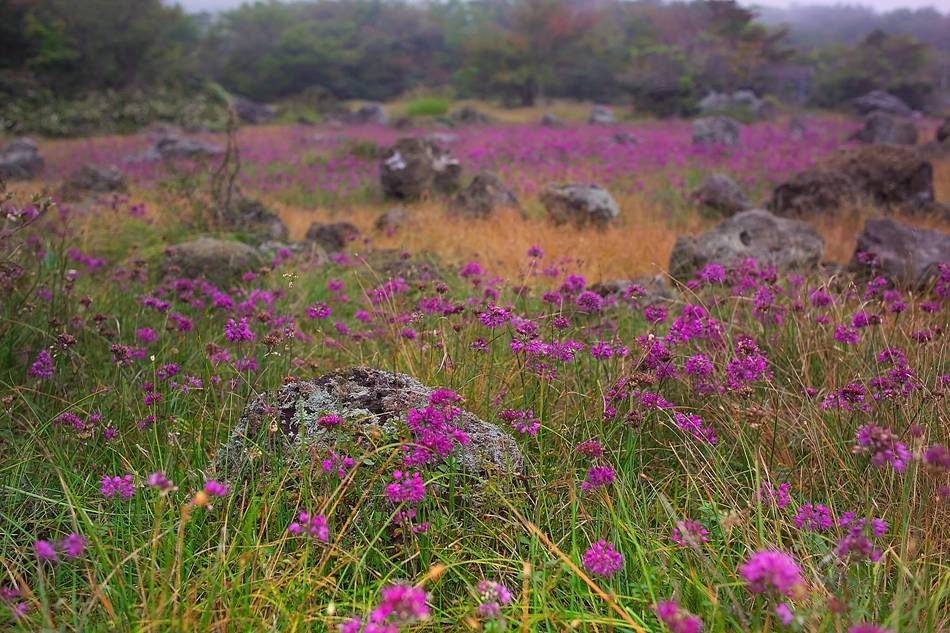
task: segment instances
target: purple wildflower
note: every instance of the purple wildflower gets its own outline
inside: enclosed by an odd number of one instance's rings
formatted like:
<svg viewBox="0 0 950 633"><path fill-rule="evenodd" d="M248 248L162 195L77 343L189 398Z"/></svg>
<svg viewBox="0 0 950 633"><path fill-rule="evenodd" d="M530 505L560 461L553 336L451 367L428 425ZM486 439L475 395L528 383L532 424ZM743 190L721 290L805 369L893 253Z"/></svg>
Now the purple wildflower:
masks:
<svg viewBox="0 0 950 633"><path fill-rule="evenodd" d="M882 429L876 425L870 424L859 429L857 435L857 444L852 449L854 453L870 453L872 457L872 464L877 468L889 463L897 471L903 471L911 455L905 445L897 441L897 436L891 433L889 429Z"/></svg>
<svg viewBox="0 0 950 633"><path fill-rule="evenodd" d="M615 471L611 468L607 466L598 467L594 466L588 470L587 479L581 483L581 487L584 491L588 492L592 490L606 486L614 482L616 475Z"/></svg>
<svg viewBox="0 0 950 633"><path fill-rule="evenodd" d="M55 370L52 357L47 350L42 350L37 356L33 364L28 369L28 374L37 377L45 379L51 378Z"/></svg>
<svg viewBox="0 0 950 633"><path fill-rule="evenodd" d="M795 525L800 529L806 529L812 531L823 531L829 529L833 524L830 509L822 505L813 506L812 504L807 504L803 507L797 509L797 514L794 520Z"/></svg>
<svg viewBox="0 0 950 633"><path fill-rule="evenodd" d="M104 477L100 482L102 496L109 498L117 495L123 499L128 499L133 496L135 488L133 481L133 477L131 474L124 477Z"/></svg>
<svg viewBox="0 0 950 633"><path fill-rule="evenodd" d="M331 313L331 308L325 303L315 303L314 305L307 308L307 312L309 319L325 319L329 317Z"/></svg>
<svg viewBox="0 0 950 633"><path fill-rule="evenodd" d="M686 520L677 522L672 534L671 539L676 543L684 547L691 547L698 550L702 544L708 541L707 537L708 531L697 521L688 519Z"/></svg>
<svg viewBox="0 0 950 633"><path fill-rule="evenodd" d="M421 502L425 497L426 492L424 483L419 472L414 473L410 478L409 473L404 474L400 471L394 471L393 478L397 481L388 485L386 490L388 498L395 504L406 503L413 504Z"/></svg>
<svg viewBox="0 0 950 633"><path fill-rule="evenodd" d="M325 542L328 541L329 535L326 518L322 515L311 516L305 512L301 512L299 516L299 521L292 523L288 527L288 531L295 534L304 534L312 538L317 538Z"/></svg>
<svg viewBox="0 0 950 633"><path fill-rule="evenodd" d="M246 316L239 321L239 323L235 323L234 319L230 319L228 324L224 327L227 340L231 342L248 341L254 341L255 335L248 326Z"/></svg>
<svg viewBox="0 0 950 633"><path fill-rule="evenodd" d="M653 324L657 324L665 322L667 320L668 314L667 310L661 306L651 305L644 308L644 316L647 322Z"/></svg>
<svg viewBox="0 0 950 633"><path fill-rule="evenodd" d="M669 629L671 633L701 633L703 630L703 622L697 617L693 616L686 611L679 608L676 602L672 600L668 600L656 604L654 609L658 617L665 626Z"/></svg>
<svg viewBox="0 0 950 633"><path fill-rule="evenodd" d="M613 544L609 544L604 539L598 542L591 544L590 548L586 550L583 556L583 565L586 570L597 575L608 578L623 568L623 557L621 553L615 550Z"/></svg>
<svg viewBox="0 0 950 633"><path fill-rule="evenodd" d="M804 586L804 581L801 575L801 571L793 558L789 555L781 552L765 550L757 552L750 557L749 561L742 565L739 570L740 574L749 586L749 590L755 593L767 594L777 597L791 595Z"/></svg>
<svg viewBox="0 0 950 633"><path fill-rule="evenodd" d="M45 541L37 541L34 545L35 554L37 559L41 562L59 562L58 559L55 548L52 543Z"/></svg>

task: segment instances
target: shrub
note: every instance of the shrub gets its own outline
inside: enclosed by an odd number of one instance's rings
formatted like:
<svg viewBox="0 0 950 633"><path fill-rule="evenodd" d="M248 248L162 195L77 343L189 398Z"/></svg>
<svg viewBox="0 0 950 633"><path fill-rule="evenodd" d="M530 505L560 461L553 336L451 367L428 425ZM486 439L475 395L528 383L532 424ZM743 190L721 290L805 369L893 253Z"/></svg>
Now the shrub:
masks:
<svg viewBox="0 0 950 633"><path fill-rule="evenodd" d="M449 100L435 97L422 97L414 100L407 106L406 113L409 116L440 116L444 115L448 112L450 105Z"/></svg>

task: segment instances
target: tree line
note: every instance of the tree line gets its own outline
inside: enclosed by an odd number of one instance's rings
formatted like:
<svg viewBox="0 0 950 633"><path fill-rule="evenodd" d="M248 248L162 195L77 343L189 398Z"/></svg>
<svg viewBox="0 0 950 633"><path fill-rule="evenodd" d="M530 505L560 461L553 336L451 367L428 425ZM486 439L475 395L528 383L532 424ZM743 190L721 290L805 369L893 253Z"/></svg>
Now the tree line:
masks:
<svg viewBox="0 0 950 633"><path fill-rule="evenodd" d="M349 99L390 100L406 93L449 89L459 96L498 100L509 105L530 105L548 96L612 103L633 102L638 109L662 115L695 113L698 101L710 91L729 92L745 88L783 100L807 98L812 105L835 107L874 88L892 91L920 109L945 85L950 64L950 18L935 11L895 12L895 19L918 33L888 29L887 16L869 32L841 37L832 31L817 43L773 15L767 24L732 0L659 1L585 0L317 0L302 2L259 2L217 15L189 15L158 0L0 0L0 97L9 100L75 99L99 91L200 90L212 81L233 93L266 103L299 97L321 105Z"/></svg>

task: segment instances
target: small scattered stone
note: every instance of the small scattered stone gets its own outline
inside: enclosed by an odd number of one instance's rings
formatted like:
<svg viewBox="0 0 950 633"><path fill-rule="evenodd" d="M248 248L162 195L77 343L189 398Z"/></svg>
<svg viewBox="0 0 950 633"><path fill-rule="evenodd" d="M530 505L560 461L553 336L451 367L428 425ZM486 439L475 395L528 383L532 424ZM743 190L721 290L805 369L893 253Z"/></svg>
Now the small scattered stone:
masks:
<svg viewBox="0 0 950 633"><path fill-rule="evenodd" d="M592 108L588 121L589 124L594 125L612 125L616 124L616 120L611 110L605 106L597 105Z"/></svg>
<svg viewBox="0 0 950 633"><path fill-rule="evenodd" d="M754 204L732 179L724 174L712 174L703 181L699 185L691 194L691 198L704 210L715 216L728 217L740 212L754 208Z"/></svg>
<svg viewBox="0 0 950 633"><path fill-rule="evenodd" d="M34 141L28 138L24 138L7 143L0 151L0 180L30 180L39 175L45 168L45 162Z"/></svg>
<svg viewBox="0 0 950 633"><path fill-rule="evenodd" d="M353 241L361 235L360 230L353 224L345 221L328 224L315 222L309 227L305 237L307 241L315 243L329 253L333 253L343 251L349 242Z"/></svg>
<svg viewBox="0 0 950 633"><path fill-rule="evenodd" d="M692 144L733 146L739 144L740 138L740 126L734 119L724 116L713 116L697 119L692 122Z"/></svg>

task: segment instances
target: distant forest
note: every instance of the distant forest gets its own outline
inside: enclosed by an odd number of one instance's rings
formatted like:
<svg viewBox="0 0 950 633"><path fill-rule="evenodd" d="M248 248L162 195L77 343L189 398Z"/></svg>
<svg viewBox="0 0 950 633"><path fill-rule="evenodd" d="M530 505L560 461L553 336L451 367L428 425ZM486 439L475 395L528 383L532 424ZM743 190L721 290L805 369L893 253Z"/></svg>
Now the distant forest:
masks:
<svg viewBox="0 0 950 633"><path fill-rule="evenodd" d="M259 2L217 15L189 15L158 0L0 0L0 108L18 108L21 113L44 104L126 92L176 94L207 90L209 84L264 103L296 99L323 108L343 100L361 99L385 101L409 94L445 94L495 100L511 106L530 105L549 97L633 104L640 110L661 115L691 115L705 93L748 88L777 100L834 108L875 88L890 91L920 110L932 107L938 94L946 91L950 66L950 17L933 10L903 10L882 14L850 7L745 10L732 0L695 0L688 2L594 0L435 0L408 2L393 0L319 0L303 2Z"/></svg>

